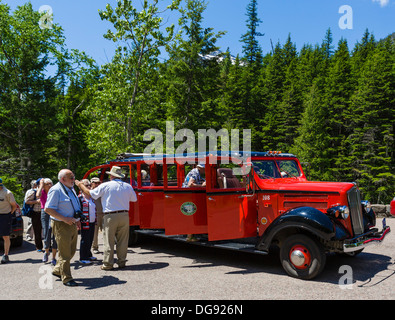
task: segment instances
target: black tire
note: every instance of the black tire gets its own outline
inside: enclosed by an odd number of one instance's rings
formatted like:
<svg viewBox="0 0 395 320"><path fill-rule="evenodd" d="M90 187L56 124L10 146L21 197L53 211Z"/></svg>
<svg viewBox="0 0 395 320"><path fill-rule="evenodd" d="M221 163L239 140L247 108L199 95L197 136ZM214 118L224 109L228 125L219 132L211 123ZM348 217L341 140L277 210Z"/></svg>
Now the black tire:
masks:
<svg viewBox="0 0 395 320"><path fill-rule="evenodd" d="M22 246L23 242L23 236L18 236L18 237L11 239L11 246L14 247L18 247Z"/></svg>
<svg viewBox="0 0 395 320"><path fill-rule="evenodd" d="M321 244L308 236L301 234L296 234L290 236L284 240L280 250L280 259L283 267L287 274L293 277L306 280L312 279L323 271L326 261L326 257L325 252ZM294 261L290 260L292 255Z"/></svg>
<svg viewBox="0 0 395 320"><path fill-rule="evenodd" d="M128 246L133 246L139 243L141 239L140 235L134 231L139 229L137 228L139 227L131 226L130 225L129 233Z"/></svg>

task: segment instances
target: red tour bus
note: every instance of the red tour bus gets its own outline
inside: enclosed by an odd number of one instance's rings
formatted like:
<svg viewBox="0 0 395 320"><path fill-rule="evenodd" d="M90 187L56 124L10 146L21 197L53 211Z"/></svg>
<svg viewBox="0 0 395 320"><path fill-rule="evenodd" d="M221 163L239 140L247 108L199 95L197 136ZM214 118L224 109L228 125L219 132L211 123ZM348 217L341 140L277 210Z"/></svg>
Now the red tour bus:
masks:
<svg viewBox="0 0 395 320"><path fill-rule="evenodd" d="M384 220L382 230L375 229L376 217L368 201L361 201L360 191L355 183L313 182L307 180L297 157L291 154L276 152L219 152L173 155L121 154L114 160L91 169L85 174L83 178L99 177L103 183L109 178L105 172L115 165L121 167L126 177L123 179L134 187L139 201L132 203L129 211L130 219L130 244L135 243L141 233L185 241L188 234L195 234L198 240L195 244L266 254L272 245L277 245L280 249L280 259L284 269L291 276L303 279L312 279L324 269L327 252L344 253L353 256L359 253L368 245L381 242L390 231ZM205 186L184 188L183 183L188 172L201 162L205 164ZM234 174L237 169L239 174Z"/></svg>

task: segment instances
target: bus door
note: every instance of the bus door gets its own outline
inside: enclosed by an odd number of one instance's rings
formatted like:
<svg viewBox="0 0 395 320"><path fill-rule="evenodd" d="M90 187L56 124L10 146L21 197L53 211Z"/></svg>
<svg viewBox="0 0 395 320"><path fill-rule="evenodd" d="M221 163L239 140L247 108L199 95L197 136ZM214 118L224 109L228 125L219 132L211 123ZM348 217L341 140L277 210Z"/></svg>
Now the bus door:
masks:
<svg viewBox="0 0 395 320"><path fill-rule="evenodd" d="M254 178L259 190L257 192L258 216L259 236L262 236L265 231L278 216L278 202L279 193L272 190L278 190L279 188L278 183L281 182L281 174L276 164L275 158L270 159L258 158L254 158L253 164ZM287 168L287 170L291 170Z"/></svg>
<svg viewBox="0 0 395 320"><path fill-rule="evenodd" d="M226 163L211 166L209 175L213 178L210 179L210 189L207 195L207 209L208 231L208 237L209 241L254 237L257 235L257 215L256 196L248 193L246 190L246 181L247 175L235 175L232 169L237 166L233 164Z"/></svg>
<svg viewBox="0 0 395 320"><path fill-rule="evenodd" d="M182 165L175 163L173 164L167 164L165 168L164 206L165 226L165 235L190 234L198 234L207 233L206 195L206 187L195 187L183 188L182 185L187 174L197 166L189 164Z"/></svg>
<svg viewBox="0 0 395 320"><path fill-rule="evenodd" d="M137 201L139 225L141 229L164 229L164 217L163 204L164 200L163 193L163 164L154 163L150 164L147 164L143 162L139 162L137 167L138 175Z"/></svg>

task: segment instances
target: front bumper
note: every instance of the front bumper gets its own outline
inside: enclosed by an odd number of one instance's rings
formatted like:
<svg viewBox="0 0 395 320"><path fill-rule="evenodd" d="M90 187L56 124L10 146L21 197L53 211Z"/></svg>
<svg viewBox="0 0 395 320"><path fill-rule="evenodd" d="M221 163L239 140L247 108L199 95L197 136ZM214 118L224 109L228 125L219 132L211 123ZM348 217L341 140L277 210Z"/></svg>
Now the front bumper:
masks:
<svg viewBox="0 0 395 320"><path fill-rule="evenodd" d="M346 253L357 251L362 249L370 245L380 243L383 241L386 236L391 230L389 226L386 226L386 221L384 217L383 222L383 228L380 232L375 228L366 233L360 235L352 239L348 239L344 241L343 246L343 251Z"/></svg>

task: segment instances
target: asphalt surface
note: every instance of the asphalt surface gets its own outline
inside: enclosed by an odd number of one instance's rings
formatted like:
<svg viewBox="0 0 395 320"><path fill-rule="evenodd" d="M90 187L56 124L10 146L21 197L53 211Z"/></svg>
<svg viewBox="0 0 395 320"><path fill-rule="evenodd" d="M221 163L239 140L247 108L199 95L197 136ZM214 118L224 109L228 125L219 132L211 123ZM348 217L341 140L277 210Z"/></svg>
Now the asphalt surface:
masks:
<svg viewBox="0 0 395 320"><path fill-rule="evenodd" d="M338 255L329 255L323 273L313 280L305 281L288 277L280 264L277 252L265 256L214 248L202 247L160 238L144 237L141 244L129 248L127 267L121 270L104 271L100 269L102 254L97 254L98 261L89 266L83 266L78 262L79 250L73 258L71 267L73 276L79 286L71 288L64 286L61 281L51 275L51 266L42 262L42 254L35 251L34 242L25 240L22 247L11 249L10 262L0 266L0 285L1 299L12 300L17 299L38 300L68 299L87 300L219 300L295 300L366 300L370 299L390 300L395 298L395 219L387 217L387 224L391 226L392 231L381 245L370 247L356 257L346 257ZM382 219L378 219L377 223L380 228Z"/></svg>

